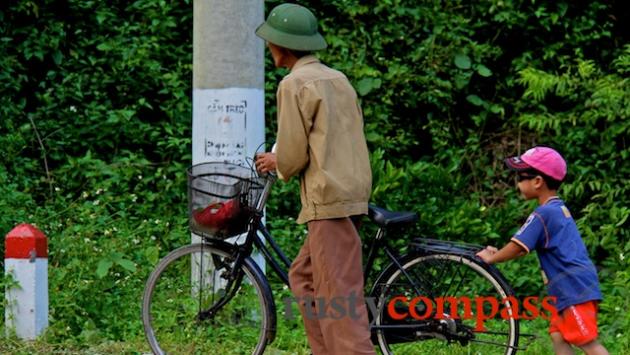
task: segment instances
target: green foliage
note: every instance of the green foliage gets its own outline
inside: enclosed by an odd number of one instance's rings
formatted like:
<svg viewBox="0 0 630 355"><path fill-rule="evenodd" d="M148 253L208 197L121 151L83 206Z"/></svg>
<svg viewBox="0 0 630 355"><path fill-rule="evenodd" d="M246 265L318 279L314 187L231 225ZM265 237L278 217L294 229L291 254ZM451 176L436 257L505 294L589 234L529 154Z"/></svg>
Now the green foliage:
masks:
<svg viewBox="0 0 630 355"><path fill-rule="evenodd" d="M6 233L19 222L36 223L49 237L51 325L45 337L54 343L82 346L108 339L141 339L140 301L144 281L160 256L187 241L185 168L189 165L191 126L190 78L192 67L192 7L184 2L145 1L105 3L90 1L20 1L0 5L0 143L4 149L0 157L1 229Z"/></svg>
<svg viewBox="0 0 630 355"><path fill-rule="evenodd" d="M318 54L325 63L346 73L361 98L374 178L373 202L389 208L417 211L421 218L415 229L393 243L402 249L408 239L418 235L502 246L534 206L521 200L501 160L536 144L552 145L563 153L569 162L569 177L560 191L572 211L600 274L604 296L600 325L603 341L614 354L630 349L625 332L630 326L626 310L629 305L629 205L630 49L622 27L629 21L620 2L489 1L329 0L303 2L317 14L330 48ZM186 216L185 171L191 160L192 5L190 1L41 1L19 0L0 4L0 195L0 230L7 232L19 222L34 222L49 236L51 324L42 353L66 348L95 350L88 343L126 341L144 347L139 313L143 283L160 256L189 241ZM297 180L275 186L268 207L267 224L290 256L297 254L306 228L294 225L299 205ZM500 266L520 294L543 293L535 257L531 256ZM269 142L275 133L275 88L287 70L276 70L266 55L266 115ZM273 345L303 353L304 338L295 336L299 322L281 325L287 331ZM544 340L531 353L551 351ZM14 351L17 347L8 342L0 351ZM534 332L544 334L545 325L533 325ZM281 1L266 1L267 10ZM112 342L110 349L124 349Z"/></svg>

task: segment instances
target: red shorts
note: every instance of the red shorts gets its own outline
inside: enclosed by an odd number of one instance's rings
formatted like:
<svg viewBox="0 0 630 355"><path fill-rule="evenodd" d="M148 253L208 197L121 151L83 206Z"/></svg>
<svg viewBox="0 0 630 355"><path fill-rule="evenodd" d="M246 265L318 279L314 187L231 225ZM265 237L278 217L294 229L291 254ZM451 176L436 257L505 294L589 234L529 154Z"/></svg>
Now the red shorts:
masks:
<svg viewBox="0 0 630 355"><path fill-rule="evenodd" d="M587 344L596 339L598 335L597 322L597 301L589 301L584 303L567 307L562 312L551 318L550 323L549 333L560 332L564 340L569 343L579 346Z"/></svg>

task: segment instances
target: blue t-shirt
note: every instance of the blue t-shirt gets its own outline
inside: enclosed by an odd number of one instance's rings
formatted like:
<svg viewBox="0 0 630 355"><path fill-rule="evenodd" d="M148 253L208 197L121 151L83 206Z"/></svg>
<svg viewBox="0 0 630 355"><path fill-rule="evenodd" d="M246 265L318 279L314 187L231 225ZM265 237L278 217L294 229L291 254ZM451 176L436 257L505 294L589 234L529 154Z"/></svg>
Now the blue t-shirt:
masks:
<svg viewBox="0 0 630 355"><path fill-rule="evenodd" d="M596 270L589 257L576 225L568 209L560 198L553 198L545 204L537 207L520 229L511 240L524 247L529 252L536 249L546 281L549 295L556 297L556 309L560 311L569 306L589 301L602 299Z"/></svg>

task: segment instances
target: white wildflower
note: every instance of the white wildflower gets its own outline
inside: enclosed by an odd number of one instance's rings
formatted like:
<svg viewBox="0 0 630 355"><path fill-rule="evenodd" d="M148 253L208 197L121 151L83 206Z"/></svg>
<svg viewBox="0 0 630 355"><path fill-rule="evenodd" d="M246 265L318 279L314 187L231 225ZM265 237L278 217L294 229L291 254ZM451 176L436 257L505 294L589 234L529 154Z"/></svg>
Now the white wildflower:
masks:
<svg viewBox="0 0 630 355"><path fill-rule="evenodd" d="M55 191L59 192L61 189L59 187L55 187Z"/></svg>
<svg viewBox="0 0 630 355"><path fill-rule="evenodd" d="M133 239L133 243L135 244L139 244L141 242L137 239Z"/></svg>
<svg viewBox="0 0 630 355"><path fill-rule="evenodd" d="M142 178L142 175L139 175L137 176L138 180L142 180L143 176Z"/></svg>
<svg viewBox="0 0 630 355"><path fill-rule="evenodd" d="M619 257L622 262L625 258L624 254L622 253L621 254L620 252Z"/></svg>
<svg viewBox="0 0 630 355"><path fill-rule="evenodd" d="M84 191L82 195L83 198L85 198L89 197L89 193L86 191Z"/></svg>
<svg viewBox="0 0 630 355"><path fill-rule="evenodd" d="M102 187L101 189L100 187L96 192L97 195L101 194L103 191Z"/></svg>
<svg viewBox="0 0 630 355"><path fill-rule="evenodd" d="M160 224L160 220L158 219L157 219L153 222L157 225L158 224Z"/></svg>
<svg viewBox="0 0 630 355"><path fill-rule="evenodd" d="M70 111L73 112L77 112L77 110L75 106L73 105L72 104L69 108Z"/></svg>
<svg viewBox="0 0 630 355"><path fill-rule="evenodd" d="M156 240L156 237L153 235L151 235L150 239L154 241Z"/></svg>
<svg viewBox="0 0 630 355"><path fill-rule="evenodd" d="M100 204L100 200L96 200L93 202L93 206L94 205L96 206Z"/></svg>
<svg viewBox="0 0 630 355"><path fill-rule="evenodd" d="M107 229L104 231L104 235L106 236L111 235L111 230Z"/></svg>

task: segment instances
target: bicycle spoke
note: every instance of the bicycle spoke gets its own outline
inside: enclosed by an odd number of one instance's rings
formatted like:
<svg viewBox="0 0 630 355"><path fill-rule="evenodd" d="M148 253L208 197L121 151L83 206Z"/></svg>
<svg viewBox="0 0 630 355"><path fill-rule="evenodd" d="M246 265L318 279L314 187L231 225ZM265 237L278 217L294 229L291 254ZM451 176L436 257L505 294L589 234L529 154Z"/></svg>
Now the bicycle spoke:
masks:
<svg viewBox="0 0 630 355"><path fill-rule="evenodd" d="M463 283L464 280L466 275L470 269L468 268L464 270L464 275L461 276L459 281L458 285L453 293L454 296L459 296L458 292Z"/></svg>
<svg viewBox="0 0 630 355"><path fill-rule="evenodd" d="M410 270L406 270L408 275L414 275L413 279L408 279L409 282L414 282L414 289L420 289L421 293L413 296L425 295L432 296L431 294L432 290L431 287L425 287L428 285L432 285L434 282L426 280L423 276L420 276L418 272L414 269ZM400 286L405 287L406 285L403 281Z"/></svg>
<svg viewBox="0 0 630 355"><path fill-rule="evenodd" d="M483 344L487 344L489 345L501 347L510 348L517 350L521 349L520 348L508 345L508 344L496 342L479 340L477 339L472 339L471 342Z"/></svg>
<svg viewBox="0 0 630 355"><path fill-rule="evenodd" d="M508 332L504 332L486 331L477 331L473 330L471 331L477 334L481 334L498 335L509 335L509 333ZM520 335L523 336L523 334Z"/></svg>
<svg viewBox="0 0 630 355"><path fill-rule="evenodd" d="M440 283L433 286L439 290L444 282L445 278L444 275L450 275L453 273L453 269L454 265L450 263L447 263L443 261L438 259L440 261L436 261L437 264L440 264L440 267L437 269L440 270L440 276L437 278ZM449 268L448 273L447 272L447 268Z"/></svg>

